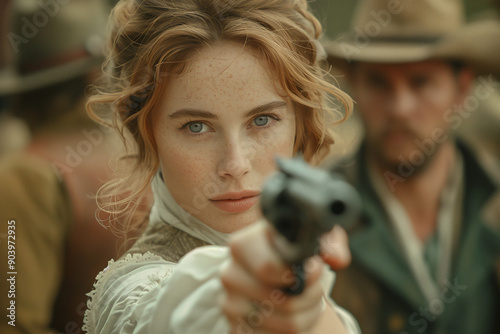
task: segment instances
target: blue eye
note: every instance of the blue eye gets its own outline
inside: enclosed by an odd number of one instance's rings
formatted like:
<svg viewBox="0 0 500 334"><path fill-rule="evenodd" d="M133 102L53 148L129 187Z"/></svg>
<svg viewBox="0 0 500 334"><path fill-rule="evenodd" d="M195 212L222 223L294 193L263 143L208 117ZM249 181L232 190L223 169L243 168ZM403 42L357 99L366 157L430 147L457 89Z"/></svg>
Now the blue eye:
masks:
<svg viewBox="0 0 500 334"><path fill-rule="evenodd" d="M189 130L194 133L201 133L204 129L204 124L201 122L193 122L188 125Z"/></svg>
<svg viewBox="0 0 500 334"><path fill-rule="evenodd" d="M255 125L260 126L264 126L268 124L270 120L269 121L269 116L260 116L254 119L254 121Z"/></svg>

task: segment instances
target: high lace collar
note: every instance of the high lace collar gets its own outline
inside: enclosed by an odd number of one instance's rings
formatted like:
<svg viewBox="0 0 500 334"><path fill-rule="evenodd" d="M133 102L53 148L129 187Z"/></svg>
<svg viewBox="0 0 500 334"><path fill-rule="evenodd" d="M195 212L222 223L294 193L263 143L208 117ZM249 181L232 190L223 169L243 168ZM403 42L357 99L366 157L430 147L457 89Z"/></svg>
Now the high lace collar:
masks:
<svg viewBox="0 0 500 334"><path fill-rule="evenodd" d="M150 213L150 221L161 221L181 230L199 239L211 244L218 245L225 245L230 235L230 234L220 232L208 226L184 210L174 199L166 186L160 171L158 171L152 182L152 189L154 196L154 204Z"/></svg>

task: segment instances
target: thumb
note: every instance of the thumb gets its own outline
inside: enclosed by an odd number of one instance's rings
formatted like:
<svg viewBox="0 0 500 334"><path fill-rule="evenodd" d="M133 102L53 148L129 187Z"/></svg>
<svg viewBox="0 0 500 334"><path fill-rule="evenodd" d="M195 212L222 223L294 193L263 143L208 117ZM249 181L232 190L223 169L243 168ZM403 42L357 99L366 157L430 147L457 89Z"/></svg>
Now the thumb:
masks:
<svg viewBox="0 0 500 334"><path fill-rule="evenodd" d="M320 254L324 262L328 264L333 270L341 270L346 268L351 262L351 254L349 249L348 238L346 231L341 227L339 225L335 225L331 231L322 236L320 243L321 245L321 249Z"/></svg>

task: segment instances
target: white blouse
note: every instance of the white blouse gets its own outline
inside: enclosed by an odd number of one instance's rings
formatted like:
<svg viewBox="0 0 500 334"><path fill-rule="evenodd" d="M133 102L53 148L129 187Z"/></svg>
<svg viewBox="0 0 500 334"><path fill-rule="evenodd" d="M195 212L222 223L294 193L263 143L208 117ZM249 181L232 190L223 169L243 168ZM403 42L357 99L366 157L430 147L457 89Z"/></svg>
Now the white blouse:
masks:
<svg viewBox="0 0 500 334"><path fill-rule="evenodd" d="M117 261L111 260L106 268L97 276L93 291L88 294L90 298L87 304L88 309L85 314L83 330L88 333L122 334L141 333L156 334L160 333L183 334L218 334L230 332L230 327L220 307L225 292L220 281L219 271L231 261L230 249L224 245L229 235L215 231L184 211L174 200L165 186L160 174L157 174L152 183L155 202L150 215L150 221L163 221L213 245L196 248L187 254L177 263L167 261L160 257L151 253L129 255ZM350 314L335 304L330 296L335 274L326 267L321 281L324 291L325 301L331 304L350 333L360 333L358 324Z"/></svg>
<svg viewBox="0 0 500 334"><path fill-rule="evenodd" d="M160 257L151 253L130 255L116 262L112 261L97 277L94 290L89 294L88 309L85 315L83 330L89 334L100 333L123 333L173 333L184 334L197 333L218 334L231 332L229 325L219 306L224 293L219 277L219 271L231 260L228 246L205 246L193 250L176 264L164 260ZM331 304L346 327L348 333L360 333L359 327L352 316L334 303L329 296L334 279L334 273L326 269L321 280L324 290L325 301Z"/></svg>

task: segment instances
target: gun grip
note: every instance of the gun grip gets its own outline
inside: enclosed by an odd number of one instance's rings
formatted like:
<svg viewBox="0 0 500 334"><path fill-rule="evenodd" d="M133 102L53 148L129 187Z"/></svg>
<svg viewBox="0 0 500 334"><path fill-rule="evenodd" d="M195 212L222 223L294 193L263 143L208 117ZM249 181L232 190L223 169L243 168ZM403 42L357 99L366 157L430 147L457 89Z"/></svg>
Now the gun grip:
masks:
<svg viewBox="0 0 500 334"><path fill-rule="evenodd" d="M295 279L295 284L292 286L283 288L282 290L287 294L290 295L297 295L301 294L304 290L306 281L305 280L305 275L303 263L298 265L294 265L293 264L292 269Z"/></svg>

